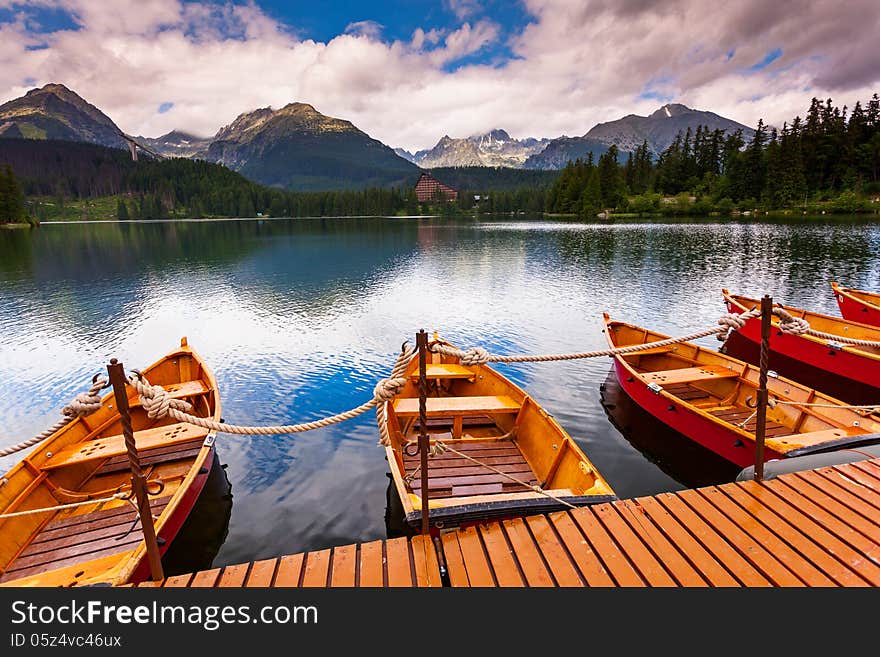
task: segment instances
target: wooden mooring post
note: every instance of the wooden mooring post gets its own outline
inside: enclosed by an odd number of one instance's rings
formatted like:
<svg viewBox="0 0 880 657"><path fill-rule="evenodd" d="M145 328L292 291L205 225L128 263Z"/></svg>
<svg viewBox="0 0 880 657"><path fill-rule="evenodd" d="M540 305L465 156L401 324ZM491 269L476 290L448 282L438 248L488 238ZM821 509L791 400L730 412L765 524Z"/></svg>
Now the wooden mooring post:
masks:
<svg viewBox="0 0 880 657"><path fill-rule="evenodd" d="M761 339L759 363L760 368L757 395L757 409L755 435L755 462L754 479L762 482L764 471L764 456L766 421L766 414L768 402L767 382L769 365L769 344L771 329L773 301L769 295L763 295L761 302Z"/></svg>
<svg viewBox="0 0 880 657"><path fill-rule="evenodd" d="M427 431L427 412L426 408L427 390L427 382L426 367L428 336L423 328L416 336L416 342L418 350L419 366L419 418L420 428L418 442L420 457L421 494L422 504L422 533L426 535L430 533L429 511L428 454L430 449Z"/></svg>
<svg viewBox="0 0 880 657"><path fill-rule="evenodd" d="M132 426L123 364L112 358L107 368L110 380L113 387L117 408L120 418L131 474L131 486L135 496L152 578L155 582L164 580L164 575L158 541L155 531L146 483L140 463Z"/></svg>

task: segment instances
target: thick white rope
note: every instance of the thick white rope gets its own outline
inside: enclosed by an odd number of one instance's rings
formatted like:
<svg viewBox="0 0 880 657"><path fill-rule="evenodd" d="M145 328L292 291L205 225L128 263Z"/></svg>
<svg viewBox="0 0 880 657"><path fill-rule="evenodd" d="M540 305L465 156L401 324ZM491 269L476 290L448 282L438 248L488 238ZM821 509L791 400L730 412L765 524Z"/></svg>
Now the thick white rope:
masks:
<svg viewBox="0 0 880 657"><path fill-rule="evenodd" d="M50 507L0 514L0 519L4 519L52 511L56 511L61 510L89 505L101 504L119 499L127 499L131 493L124 493L120 492L108 497L88 500L78 502L62 504Z"/></svg>
<svg viewBox="0 0 880 657"><path fill-rule="evenodd" d="M375 386L373 399L351 410L314 421L292 425L254 426L243 426L217 422L190 414L188 404L171 398L170 394L161 386L151 384L139 373L129 377L129 382L138 393L141 404L151 419L167 417L222 433L245 435L265 435L298 433L328 426L359 416L371 408L375 407L380 436L379 445L386 446L390 444L387 425L386 404L398 395L407 381L404 375L409 364L416 354L416 349L404 345L389 377L381 380ZM686 336L626 347L558 356L520 356L500 357L490 356L484 349L474 348L466 352L441 345L434 345L433 351L460 357L462 364L471 365L489 361L516 362L535 360L558 360L593 357L640 351L688 341L715 334L726 333L732 328L744 326L746 318L753 316L754 310L739 315L726 315L718 321L718 327Z"/></svg>
<svg viewBox="0 0 880 657"><path fill-rule="evenodd" d="M459 358L461 364L465 366L481 365L490 362L540 362L581 359L632 353L678 344L717 334L722 341L730 329L736 330L743 327L748 319L760 316L760 310L753 309L739 314L728 313L719 318L718 327L679 337L670 338L641 344L584 352L532 356L528 355L497 356L480 347L474 347L464 350L441 344L435 344L430 347L433 352Z"/></svg>
<svg viewBox="0 0 880 657"><path fill-rule="evenodd" d="M246 435L265 435L298 433L328 426L356 417L375 406L380 435L379 445L386 446L390 444L387 426L386 403L397 396L406 383L405 371L416 353L415 349L404 345L390 376L377 382L372 399L351 410L314 421L292 425L254 426L241 426L218 422L191 414L192 406L183 400L175 399L162 386L152 385L139 373L128 378L138 394L140 402L150 419L167 417L222 433ZM497 356L478 346L463 350L439 343L430 347L432 352L457 357L463 366L481 365L490 362L540 362L581 359L635 353L691 341L712 335L723 341L731 331L743 328L749 319L760 317L760 309L754 308L739 314L728 313L719 318L717 327L684 336L639 344L593 351L562 354ZM36 437L0 451L0 458L40 442L70 422L73 418L91 413L102 406L97 392L104 387L106 380L97 378L89 392L80 394L62 411L66 417ZM797 335L805 333L818 337L861 346L880 346L879 342L852 339L811 330L806 320L794 317L778 306L773 312L781 319L777 326L783 332Z"/></svg>
<svg viewBox="0 0 880 657"><path fill-rule="evenodd" d="M298 433L332 425L358 416L376 406L382 406L397 395L406 383L406 379L402 376L415 351L404 346L390 377L379 381L375 386L373 399L353 409L332 416L309 422L291 425L255 426L242 426L223 423L190 414L181 401L172 399L169 392L161 386L151 384L141 374L133 374L128 380L138 393L140 402L150 418L155 419L168 417L217 432L244 435L265 435ZM385 424L384 417L380 426Z"/></svg>
<svg viewBox="0 0 880 657"><path fill-rule="evenodd" d="M101 408L101 397L99 393L107 384L106 378L98 376L93 379L93 383L88 392L78 393L71 402L61 410L63 418L37 436L12 446L0 449L0 458L12 454L34 445L44 440L68 424L76 418L89 415Z"/></svg>
<svg viewBox="0 0 880 657"><path fill-rule="evenodd" d="M780 318L778 328L784 333L795 335L800 335L804 334L813 336L818 338L843 344L873 348L880 348L880 341L874 341L857 339L813 330L807 320L803 318L794 317L784 309L780 307L774 307L773 314Z"/></svg>

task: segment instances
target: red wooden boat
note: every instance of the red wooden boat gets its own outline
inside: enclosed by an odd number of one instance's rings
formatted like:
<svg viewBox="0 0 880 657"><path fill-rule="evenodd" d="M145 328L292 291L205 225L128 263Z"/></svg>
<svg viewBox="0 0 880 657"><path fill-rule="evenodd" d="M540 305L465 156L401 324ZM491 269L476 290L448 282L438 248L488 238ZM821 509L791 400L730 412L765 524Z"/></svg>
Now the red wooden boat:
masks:
<svg viewBox="0 0 880 657"><path fill-rule="evenodd" d="M840 286L837 282L832 282L831 285L836 297L842 315L845 319L874 326L880 327L880 294Z"/></svg>
<svg viewBox="0 0 880 657"><path fill-rule="evenodd" d="M680 343L614 356L615 370L620 385L637 404L656 418L681 434L741 467L754 465L756 412L754 403L759 377L759 368L729 356L691 343ZM801 456L880 443L880 415L852 409L842 402L806 386L773 374L768 380L771 405L767 410L764 461ZM605 333L610 347L638 345L666 340L668 336L633 325L612 320L605 314Z"/></svg>
<svg viewBox="0 0 880 657"><path fill-rule="evenodd" d="M850 345L805 334L797 335L773 330L770 341L770 367L780 374L848 402L856 404L880 403L880 348ZM776 304L794 317L805 319L813 330L837 336L880 343L880 328L794 307ZM754 364L758 364L761 319L753 317L742 329L731 331L723 348L724 353ZM760 300L730 293L724 288L723 295L729 312L738 314L760 305ZM773 316L773 325L778 326L780 318Z"/></svg>

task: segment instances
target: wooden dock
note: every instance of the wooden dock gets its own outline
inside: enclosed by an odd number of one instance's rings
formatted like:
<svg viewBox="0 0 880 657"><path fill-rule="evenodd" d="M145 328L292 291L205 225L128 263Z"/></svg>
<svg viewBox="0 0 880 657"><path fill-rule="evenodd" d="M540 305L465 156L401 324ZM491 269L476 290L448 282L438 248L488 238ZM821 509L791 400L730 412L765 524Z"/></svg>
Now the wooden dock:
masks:
<svg viewBox="0 0 880 657"><path fill-rule="evenodd" d="M782 475L763 482L738 482L601 504L569 511L496 522L442 533L440 543L449 578L444 582L433 543L420 536L349 545L167 578L161 583L147 582L139 586L230 587L440 587L553 586L582 587L867 587L880 585L880 458Z"/></svg>

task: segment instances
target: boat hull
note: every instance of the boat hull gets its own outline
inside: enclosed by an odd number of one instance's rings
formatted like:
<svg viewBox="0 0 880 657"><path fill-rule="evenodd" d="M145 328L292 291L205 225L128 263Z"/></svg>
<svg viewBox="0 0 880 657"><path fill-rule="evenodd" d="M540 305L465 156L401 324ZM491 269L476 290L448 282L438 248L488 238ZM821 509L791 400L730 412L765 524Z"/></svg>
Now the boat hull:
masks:
<svg viewBox="0 0 880 657"><path fill-rule="evenodd" d="M864 357L855 351L836 348L823 341L817 341L793 334L787 334L774 327L770 340L770 368L783 376L797 381L850 403L872 403L880 401L880 360ZM731 334L725 346L725 353L735 358L755 364L761 340L761 322L759 318L748 319L744 326ZM738 308L728 303L729 312L738 312ZM744 344L735 338L737 334L749 344Z"/></svg>
<svg viewBox="0 0 880 657"><path fill-rule="evenodd" d="M658 394L650 389L647 384L631 374L621 359L615 357L615 370L620 387L642 408L663 423L690 439L740 467L744 468L755 464L755 446L753 442L730 430L721 424L692 411L671 395ZM784 455L771 449L765 449L764 460L784 458Z"/></svg>
<svg viewBox="0 0 880 657"><path fill-rule="evenodd" d="M160 555L164 556L171 546L198 500L210 474L212 463L215 457L215 448L212 441L211 445L200 452L199 458L193 467L198 469L192 482L183 495L174 511L157 534L160 544ZM144 552L127 583L137 584L151 578L149 562Z"/></svg>

